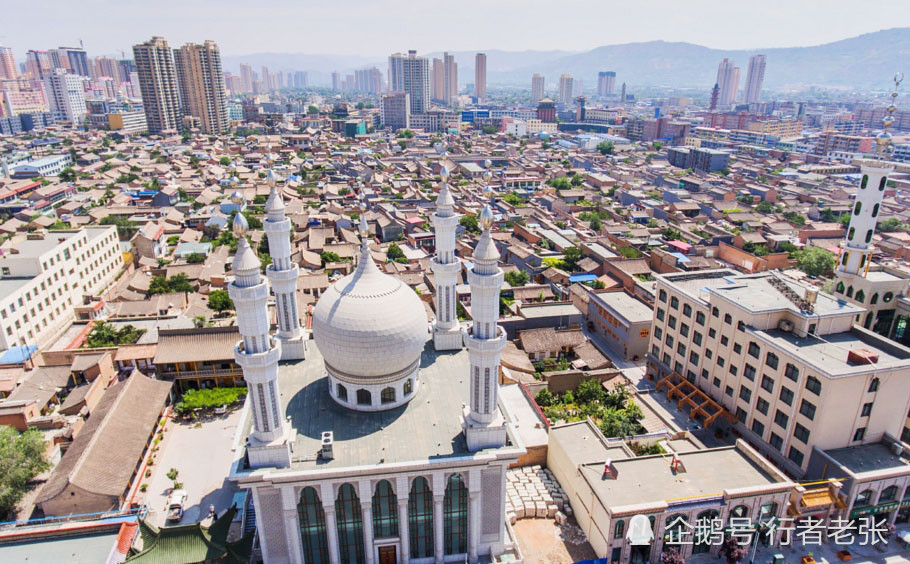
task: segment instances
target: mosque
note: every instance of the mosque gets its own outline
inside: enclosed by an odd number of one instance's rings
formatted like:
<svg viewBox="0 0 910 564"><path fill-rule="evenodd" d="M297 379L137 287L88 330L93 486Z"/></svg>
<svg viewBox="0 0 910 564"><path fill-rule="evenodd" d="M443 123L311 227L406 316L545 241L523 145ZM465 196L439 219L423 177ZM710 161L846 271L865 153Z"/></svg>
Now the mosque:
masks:
<svg viewBox="0 0 910 564"><path fill-rule="evenodd" d="M311 343L300 324L295 297L297 267L290 261L290 225L273 175L264 224L273 261L262 278L261 264L245 237L248 227L242 214L237 214L232 227L240 242L233 262L234 280L229 287L242 340L235 347L236 362L242 366L249 390L230 479L253 496L263 560L268 563L321 564L371 564L453 562L491 562L511 546L505 523L506 469L525 453L505 408L498 400L499 359L507 337L497 321L503 275L491 233L493 215L486 207L480 217L482 231L469 272L473 325L462 330L455 314L455 276L462 265L454 255L457 216L444 169L434 222L437 250L432 265L437 277L436 322L431 325L416 293L399 280L382 272L370 256L368 231L361 213L361 251L356 271L339 280L322 295L313 311ZM271 335L267 309L271 284L278 312L278 331Z"/></svg>

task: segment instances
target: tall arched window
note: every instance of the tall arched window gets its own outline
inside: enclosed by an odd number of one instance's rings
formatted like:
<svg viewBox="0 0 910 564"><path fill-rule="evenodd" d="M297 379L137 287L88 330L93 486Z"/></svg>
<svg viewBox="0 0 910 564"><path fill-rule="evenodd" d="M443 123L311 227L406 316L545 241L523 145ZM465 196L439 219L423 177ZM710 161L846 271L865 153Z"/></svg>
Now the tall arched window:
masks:
<svg viewBox="0 0 910 564"><path fill-rule="evenodd" d="M872 497L874 493L871 489L867 489L860 493L856 498L853 505L854 508L867 506L871 505L872 501Z"/></svg>
<svg viewBox="0 0 910 564"><path fill-rule="evenodd" d="M340 401L347 402L348 398L348 393L346 387L339 382L336 387L336 396Z"/></svg>
<svg viewBox="0 0 910 564"><path fill-rule="evenodd" d="M434 557L433 499L432 492L427 481L424 477L417 477L412 482L408 500L408 519L411 559Z"/></svg>
<svg viewBox="0 0 910 564"><path fill-rule="evenodd" d="M614 534L614 539L619 539L623 538L625 528L625 524L623 520L618 520L615 525Z"/></svg>
<svg viewBox="0 0 910 564"><path fill-rule="evenodd" d="M870 300L870 305L878 304L877 303L879 298L879 294L877 292L873 294Z"/></svg>
<svg viewBox="0 0 910 564"><path fill-rule="evenodd" d="M874 392L878 391L879 387L880 381L878 377L875 377L871 380L868 392Z"/></svg>
<svg viewBox="0 0 910 564"><path fill-rule="evenodd" d="M317 564L328 564L329 560L325 519L323 506L316 491L313 487L307 487L303 489L298 507L298 511L304 556L304 560L308 563Z"/></svg>
<svg viewBox="0 0 910 564"><path fill-rule="evenodd" d="M337 525L339 555L342 562L356 564L364 564L365 558L363 540L363 526L360 501L355 488L349 483L345 483L339 489L335 504Z"/></svg>
<svg viewBox="0 0 910 564"><path fill-rule="evenodd" d="M372 499L373 519L373 525L374 538L381 538L394 537L398 536L398 515L397 498L389 481L385 480L381 480L376 486Z"/></svg>
<svg viewBox="0 0 910 564"><path fill-rule="evenodd" d="M764 522L777 517L778 508L778 504L775 502L768 502L760 507L759 521Z"/></svg>
<svg viewBox="0 0 910 564"><path fill-rule="evenodd" d="M675 543L683 542L691 527L685 514L675 514L665 519L664 540L664 545L669 546Z"/></svg>
<svg viewBox="0 0 910 564"><path fill-rule="evenodd" d="M702 535L703 538L694 540L693 554L705 553L710 552L712 535L716 528L722 529L722 525L715 522L719 517L719 512L716 510L707 510L698 514L696 521L696 530L708 532ZM703 542L698 542L700 540Z"/></svg>
<svg viewBox="0 0 910 564"><path fill-rule="evenodd" d="M862 206L862 202L861 201L857 201L854 208L854 215L859 215L861 211Z"/></svg>
<svg viewBox="0 0 910 564"><path fill-rule="evenodd" d="M863 303L865 299L865 294L863 289L861 289L856 293L855 300L860 303Z"/></svg>
<svg viewBox="0 0 910 564"><path fill-rule="evenodd" d="M868 243L870 243L872 238L873 232L873 230L872 229L868 229L865 238L865 242Z"/></svg>
<svg viewBox="0 0 910 564"><path fill-rule="evenodd" d="M879 187L879 191L884 191L887 181L887 177L883 176L880 180Z"/></svg>
<svg viewBox="0 0 910 564"><path fill-rule="evenodd" d="M855 227L850 227L849 231L848 232L848 239L852 241L854 237L855 233Z"/></svg>
<svg viewBox="0 0 910 564"><path fill-rule="evenodd" d="M883 303L889 303L893 299L894 295L892 292L886 292L883 296Z"/></svg>
<svg viewBox="0 0 910 564"><path fill-rule="evenodd" d="M731 512L730 516L734 518L744 518L748 517L748 513L749 511L747 506L743 505L735 506Z"/></svg>
<svg viewBox="0 0 910 564"><path fill-rule="evenodd" d="M467 552L468 503L467 488L461 475L457 473L451 475L447 481L444 499L444 551L445 555L462 554Z"/></svg>
<svg viewBox="0 0 910 564"><path fill-rule="evenodd" d="M872 214L871 214L873 218L876 217L877 217L879 211L880 205L881 204L876 203L875 205L874 203Z"/></svg>
<svg viewBox="0 0 910 564"><path fill-rule="evenodd" d="M364 389L358 389L356 393L356 399L358 405L371 405L372 401L371 398L371 394L368 390Z"/></svg>
<svg viewBox="0 0 910 564"><path fill-rule="evenodd" d="M850 286L849 286L847 290L846 295L848 298L852 298L854 294L854 290L852 285Z"/></svg>
<svg viewBox="0 0 910 564"><path fill-rule="evenodd" d="M861 181L861 189L865 189L867 187L868 183L868 175L863 175Z"/></svg>
<svg viewBox="0 0 910 564"><path fill-rule="evenodd" d="M835 291L836 293L840 293L843 294L845 290L845 285L843 281L839 281L836 286Z"/></svg>

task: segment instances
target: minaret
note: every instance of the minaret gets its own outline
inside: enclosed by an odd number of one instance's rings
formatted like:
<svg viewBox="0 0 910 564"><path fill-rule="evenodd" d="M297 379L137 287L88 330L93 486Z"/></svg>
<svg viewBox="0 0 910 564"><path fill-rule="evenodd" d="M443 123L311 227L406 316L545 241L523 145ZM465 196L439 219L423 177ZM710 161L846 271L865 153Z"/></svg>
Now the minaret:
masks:
<svg viewBox="0 0 910 564"><path fill-rule="evenodd" d="M437 209L432 218L435 235L435 255L431 263L436 287L435 303L436 309L436 320L433 330L434 346L436 350L450 350L461 349L463 345L460 325L457 316L457 299L456 286L461 265L455 256L455 235L460 216L454 210L454 201L447 183L449 172L444 165L439 173L442 179L441 187L436 203Z"/></svg>
<svg viewBox="0 0 910 564"><path fill-rule="evenodd" d="M281 341L281 360L296 360L305 358L305 334L301 327L297 301L297 283L299 272L299 266L291 261L291 223L285 214L285 205L276 185L278 179L273 170L269 170L267 181L271 189L266 205L267 216L263 224L263 228L268 238L269 252L273 262L265 270L276 299L276 310L278 322L278 331L276 338Z"/></svg>
<svg viewBox="0 0 910 564"><path fill-rule="evenodd" d="M469 352L470 362L470 407L465 409L464 427L469 451L502 446L506 443L506 425L497 403L501 352L506 344L506 334L498 324L500 292L504 277L503 272L498 266L499 255L490 233L494 219L489 206L485 206L480 216L482 234L473 254L474 267L468 272L471 295L472 328L465 333L464 340Z"/></svg>
<svg viewBox="0 0 910 564"><path fill-rule="evenodd" d="M267 305L269 297L269 284L260 274L261 263L245 237L249 226L242 213L236 213L233 224L233 231L239 242L232 266L234 279L229 286L229 294L234 303L237 316L237 322L242 339L235 347L235 362L241 367L248 389L247 401L253 418L252 429L246 448L251 467L271 466L284 467L290 466L289 427L283 417L277 378L281 347L280 341L269 336L270 326Z"/></svg>
<svg viewBox="0 0 910 564"><path fill-rule="evenodd" d="M895 101L898 89L903 77L902 72L894 76L895 88L891 95L891 101L882 120L883 130L876 138L876 151L875 158L861 160L861 179L846 235L838 257L837 276L838 280L848 286L857 277L865 278L871 262L871 256L874 250L872 240L889 174L894 171L894 165L887 160L887 149L892 137L888 130L894 124Z"/></svg>

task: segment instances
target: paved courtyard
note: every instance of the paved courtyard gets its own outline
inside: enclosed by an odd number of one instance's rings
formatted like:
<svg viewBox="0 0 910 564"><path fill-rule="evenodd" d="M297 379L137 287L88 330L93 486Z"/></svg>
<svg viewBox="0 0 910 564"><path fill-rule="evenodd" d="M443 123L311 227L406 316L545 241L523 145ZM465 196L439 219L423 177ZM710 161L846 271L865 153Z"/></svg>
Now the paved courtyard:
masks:
<svg viewBox="0 0 910 564"><path fill-rule="evenodd" d="M551 519L527 519L519 520L513 527L525 564L563 564L594 559L596 555L581 529L577 525L573 517L561 526Z"/></svg>
<svg viewBox="0 0 910 564"><path fill-rule="evenodd" d="M224 415L200 419L199 423L187 423L176 420L170 420L155 463L152 467L152 476L143 482L149 484L147 501L152 522L158 525L165 524L165 504L172 485L166 474L172 467L180 471L177 481L181 482L188 495L182 524L197 522L208 515L209 506L213 504L219 515L229 508L235 489L227 480L234 454L231 449L235 433L240 420L241 409L238 407Z"/></svg>

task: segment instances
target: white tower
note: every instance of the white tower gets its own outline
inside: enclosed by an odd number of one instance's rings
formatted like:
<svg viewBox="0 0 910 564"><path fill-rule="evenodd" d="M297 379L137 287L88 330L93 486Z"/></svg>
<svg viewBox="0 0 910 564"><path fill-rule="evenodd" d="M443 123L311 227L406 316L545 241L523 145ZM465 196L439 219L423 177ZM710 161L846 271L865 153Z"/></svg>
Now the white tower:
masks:
<svg viewBox="0 0 910 564"><path fill-rule="evenodd" d="M299 266L291 261L291 223L285 214L285 205L276 185L277 177L271 169L266 177L271 190L266 206L267 217L263 224L263 228L268 238L269 251L273 262L267 267L266 274L275 294L278 329L276 337L281 343L281 360L296 360L305 358L305 334L301 327L296 294Z"/></svg>
<svg viewBox="0 0 910 564"><path fill-rule="evenodd" d="M895 101L897 90L904 76L900 72L894 78L895 88L891 95L892 99L882 120L883 130L876 138L876 154L874 159L864 159L861 164L862 177L853 208L846 236L841 246L837 269L837 278L847 284L852 277L865 277L870 265L873 251L872 239L878 219L881 204L889 175L895 169L887 159L887 149L892 137L888 130L894 122L893 114L896 110Z"/></svg>
<svg viewBox="0 0 910 564"><path fill-rule="evenodd" d="M238 326L242 339L235 347L235 362L241 366L248 389L247 401L251 407L253 429L246 447L251 467L269 466L284 467L290 466L289 426L283 419L277 378L281 347L280 341L269 336L270 325L267 308L269 296L269 284L260 274L261 264L245 237L249 225L241 212L234 219L233 230L240 242L232 264L235 279L229 286L229 294L235 305Z"/></svg>
<svg viewBox="0 0 910 564"><path fill-rule="evenodd" d="M435 305L436 309L436 320L433 330L434 346L436 350L453 350L462 348L463 342L460 325L457 316L457 301L456 286L461 265L455 256L455 237L460 215L454 212L454 200L449 190L447 182L449 175L448 169L444 165L440 172L442 183L436 203L437 209L432 218L434 228L436 254L431 263L436 287Z"/></svg>
<svg viewBox="0 0 910 564"><path fill-rule="evenodd" d="M490 234L494 218L489 206L485 206L480 216L482 234L473 254L474 267L467 273L471 291L472 327L464 336L470 359L470 407L466 408L464 425L468 448L472 451L505 445L506 440L506 424L497 404L501 352L506 344L506 334L498 324L500 292L504 276L498 265L499 254Z"/></svg>

